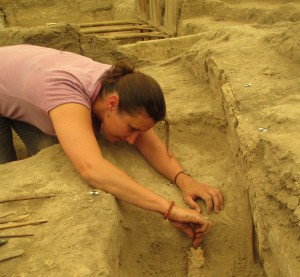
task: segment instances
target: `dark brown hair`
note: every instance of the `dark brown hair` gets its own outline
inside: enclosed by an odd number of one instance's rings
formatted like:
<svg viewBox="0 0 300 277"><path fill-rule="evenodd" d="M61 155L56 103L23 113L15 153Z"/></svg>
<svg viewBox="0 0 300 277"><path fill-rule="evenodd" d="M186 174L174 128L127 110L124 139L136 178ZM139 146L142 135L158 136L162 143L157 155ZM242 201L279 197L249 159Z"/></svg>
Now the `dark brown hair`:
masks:
<svg viewBox="0 0 300 277"><path fill-rule="evenodd" d="M100 79L102 86L100 93L103 97L103 93L116 92L119 96L119 105L118 107L120 112L125 112L132 115L138 112L143 108L151 118L156 122L164 119L166 115L166 105L162 89L155 79L148 75L134 70L134 67L124 62L119 62L113 66L102 75Z"/></svg>

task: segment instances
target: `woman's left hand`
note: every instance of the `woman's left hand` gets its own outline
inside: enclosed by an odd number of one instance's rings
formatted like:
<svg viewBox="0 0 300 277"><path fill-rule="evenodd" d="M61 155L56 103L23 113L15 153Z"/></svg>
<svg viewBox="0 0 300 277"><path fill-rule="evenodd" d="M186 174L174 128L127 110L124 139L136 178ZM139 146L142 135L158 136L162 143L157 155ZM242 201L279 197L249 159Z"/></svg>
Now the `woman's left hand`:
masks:
<svg viewBox="0 0 300 277"><path fill-rule="evenodd" d="M221 191L217 188L212 187L208 185L196 182L193 178L189 178L188 182L187 182L182 186L180 186L181 190L182 190L183 198L188 205L192 208L200 211L200 207L199 206L195 201L198 197L202 199L206 202L208 215L209 214L214 210L217 214L218 213L223 209L223 197Z"/></svg>

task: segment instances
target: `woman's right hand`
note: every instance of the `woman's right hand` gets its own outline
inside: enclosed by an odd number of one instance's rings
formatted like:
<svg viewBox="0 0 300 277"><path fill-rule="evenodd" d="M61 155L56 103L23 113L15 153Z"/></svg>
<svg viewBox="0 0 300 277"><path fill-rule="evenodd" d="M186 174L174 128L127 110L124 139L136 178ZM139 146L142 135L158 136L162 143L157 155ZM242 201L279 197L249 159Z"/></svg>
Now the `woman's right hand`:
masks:
<svg viewBox="0 0 300 277"><path fill-rule="evenodd" d="M212 225L212 223L198 211L190 209L174 206L169 214L168 219L171 225L186 233L193 241L193 245L196 250L200 243L203 238L209 231Z"/></svg>

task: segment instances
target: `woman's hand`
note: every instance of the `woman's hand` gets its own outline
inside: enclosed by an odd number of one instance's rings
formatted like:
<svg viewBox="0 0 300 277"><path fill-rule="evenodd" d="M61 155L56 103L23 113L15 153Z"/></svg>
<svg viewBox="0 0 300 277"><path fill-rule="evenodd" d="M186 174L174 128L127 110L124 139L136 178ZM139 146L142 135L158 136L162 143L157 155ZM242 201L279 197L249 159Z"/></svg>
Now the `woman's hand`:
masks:
<svg viewBox="0 0 300 277"><path fill-rule="evenodd" d="M218 214L223 208L223 197L221 191L217 188L212 187L208 185L196 182L194 179L188 176L184 176L186 180L181 180L182 184L179 185L182 191L183 197L186 203L192 208L196 210L200 211L200 206L194 201L198 198L201 198L206 202L208 215L214 210Z"/></svg>
<svg viewBox="0 0 300 277"><path fill-rule="evenodd" d="M199 211L183 208L176 206L174 206L169 215L168 218L171 225L186 233L193 241L193 244L196 250L204 236L208 233L210 229L212 224L208 219L201 215Z"/></svg>
<svg viewBox="0 0 300 277"><path fill-rule="evenodd" d="M156 169L170 180L174 180L174 176L179 172L183 170L183 168L174 156L170 157L167 152L164 144L163 144L155 133L153 129L150 129L149 131L140 134L136 141L136 147L155 169ZM223 197L219 189L211 187L207 185L196 182L193 178L184 174L179 174L176 179L176 183L182 191L185 202L192 208L200 211L200 206L194 201L198 198L202 198L206 202L208 213L210 213L213 209L217 214L223 207Z"/></svg>

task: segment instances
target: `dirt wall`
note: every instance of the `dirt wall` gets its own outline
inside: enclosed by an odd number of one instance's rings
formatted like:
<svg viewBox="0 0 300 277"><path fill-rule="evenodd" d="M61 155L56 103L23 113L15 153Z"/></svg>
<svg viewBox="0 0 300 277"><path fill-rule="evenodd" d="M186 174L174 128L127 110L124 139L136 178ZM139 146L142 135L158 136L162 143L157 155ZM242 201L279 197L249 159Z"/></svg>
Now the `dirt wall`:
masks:
<svg viewBox="0 0 300 277"><path fill-rule="evenodd" d="M256 22L263 24L272 24L284 21L288 21L295 22L300 20L300 1L231 1L209 0L199 0L197 1L183 0L182 5L182 19L192 18L206 15L207 16L214 16L215 20L222 21Z"/></svg>
<svg viewBox="0 0 300 277"><path fill-rule="evenodd" d="M260 45L259 50L250 42L253 38L250 34L249 41L243 29L236 40L232 37L229 44L227 40L222 42L220 29L217 36L207 33L202 36L198 44L184 56L185 62L196 76L204 81L208 81L212 92L222 105L226 114L228 125L228 136L240 173L240 181L249 194L257 239L257 249L262 260L268 276L296 276L300 272L299 255L299 180L299 154L295 141L287 133L283 134L280 129L280 125L284 124L293 134L295 130L296 119L299 115L294 105L299 105L298 101L292 103L297 92L297 77L285 79L280 77L278 82L287 88L291 88L290 93L291 101L282 100L291 104L290 108L284 107L294 114L284 121L274 118L274 113L268 117L268 110L280 111L280 97L273 101L268 97L274 97L275 89L271 90L262 105L261 101L263 88L259 85L270 83L276 88L273 78L269 75L259 73L263 68L274 69L279 59L282 71L289 72L298 67L297 63L281 57L278 52L272 52L272 59L262 58L267 52L268 47ZM244 86L247 80L255 82L256 88L244 95L247 91ZM266 125L269 130L262 133L259 128ZM227 33L233 33L233 30L223 30L225 38ZM230 49L234 49L236 55L229 54ZM264 107L264 111L258 112L257 107ZM257 65L258 59L261 63L261 68ZM208 38L210 46L204 41ZM254 70L252 74L247 70ZM286 98L285 93L280 96ZM233 68L239 68L238 72ZM267 43L263 40L263 44Z"/></svg>
<svg viewBox="0 0 300 277"><path fill-rule="evenodd" d="M0 8L5 16L5 23L6 27L17 26L28 27L44 25L48 23L77 23L94 22L112 20L135 18L135 11L134 0L126 1L126 2L118 0L101 0L103 1L91 0L87 1L83 0L69 0L65 1L57 0L44 1L26 0L9 1L3 0L0 3Z"/></svg>

